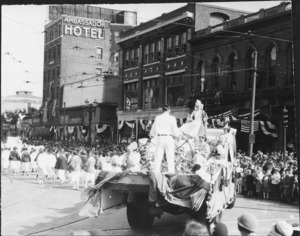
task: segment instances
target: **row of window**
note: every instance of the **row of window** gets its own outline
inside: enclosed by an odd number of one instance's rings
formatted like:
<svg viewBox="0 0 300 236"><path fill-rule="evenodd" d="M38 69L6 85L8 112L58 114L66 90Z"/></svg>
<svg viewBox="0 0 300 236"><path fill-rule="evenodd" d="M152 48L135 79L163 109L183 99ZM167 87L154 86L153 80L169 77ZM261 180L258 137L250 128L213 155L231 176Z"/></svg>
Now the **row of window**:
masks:
<svg viewBox="0 0 300 236"><path fill-rule="evenodd" d="M62 45L58 44L56 45L51 48L45 49L44 55L44 59L45 63L50 62L56 59L60 59L61 53L61 46Z"/></svg>
<svg viewBox="0 0 300 236"><path fill-rule="evenodd" d="M59 67L49 69L44 71L44 84L46 84L52 81L54 81L58 79L59 79L60 73L60 66L57 66Z"/></svg>
<svg viewBox="0 0 300 236"><path fill-rule="evenodd" d="M197 68L198 74L197 86L199 89L201 82L201 78L211 79L211 88L220 88L220 76L227 76L228 80L227 87L227 91L236 91L238 70L237 67L237 57L236 53L231 53L228 58L226 65L222 65L220 57L217 56L213 58L211 65L210 73L206 74L207 64L205 60L200 60ZM277 70L284 71L287 75L286 85L293 83L292 79L291 66L291 53L288 52L287 60L287 68L279 68L280 66L276 63L277 57L277 50L275 46L270 46L267 50L263 57L265 63L262 65L258 65L257 80L257 88L261 88L272 87L276 86L276 73L279 71ZM252 49L246 53L244 70L240 72L240 75L242 73L246 79L244 90L252 89L253 78L254 74L254 50ZM258 61L261 56L263 55L258 54Z"/></svg>
<svg viewBox="0 0 300 236"><path fill-rule="evenodd" d="M61 37L61 23L57 23L50 27L45 30L45 41L46 43L51 41L59 37L60 35Z"/></svg>
<svg viewBox="0 0 300 236"><path fill-rule="evenodd" d="M179 56L186 53L187 47L187 34L188 33L184 32L183 33L175 35L166 39L166 57L169 58ZM162 49L161 40L157 40L157 41L144 45L143 50L143 56L144 64L146 64L156 62L161 60L162 53ZM139 56L139 49L138 47L130 50L125 51L125 66L128 67L134 67L138 66Z"/></svg>

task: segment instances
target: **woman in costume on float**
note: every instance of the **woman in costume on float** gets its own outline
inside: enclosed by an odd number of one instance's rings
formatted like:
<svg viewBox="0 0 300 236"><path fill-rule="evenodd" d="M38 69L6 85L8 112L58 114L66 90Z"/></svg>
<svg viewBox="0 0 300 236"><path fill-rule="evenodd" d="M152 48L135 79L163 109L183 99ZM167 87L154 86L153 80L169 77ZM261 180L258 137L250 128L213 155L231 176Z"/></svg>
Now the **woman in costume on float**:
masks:
<svg viewBox="0 0 300 236"><path fill-rule="evenodd" d="M193 111L188 119L192 121L191 122L183 124L180 128L181 131L188 137L192 138L196 138L196 140L200 136L204 134L206 135L206 128L207 124L206 123L207 119L207 115L203 108L204 107L200 100L196 100L194 111Z"/></svg>

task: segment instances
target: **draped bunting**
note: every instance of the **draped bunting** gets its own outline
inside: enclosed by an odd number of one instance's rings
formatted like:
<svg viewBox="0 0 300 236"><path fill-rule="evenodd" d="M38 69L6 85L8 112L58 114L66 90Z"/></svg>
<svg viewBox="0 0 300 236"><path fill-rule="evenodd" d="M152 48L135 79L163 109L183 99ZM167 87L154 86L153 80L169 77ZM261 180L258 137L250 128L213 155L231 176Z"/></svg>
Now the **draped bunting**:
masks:
<svg viewBox="0 0 300 236"><path fill-rule="evenodd" d="M274 125L270 122L269 121L265 122L266 121L260 121L260 125L262 130L265 135L268 135L276 138L277 137L279 136L277 135L275 125Z"/></svg>
<svg viewBox="0 0 300 236"><path fill-rule="evenodd" d="M122 129L123 125L124 125L124 121L122 120L118 122L118 128L119 130Z"/></svg>
<svg viewBox="0 0 300 236"><path fill-rule="evenodd" d="M135 122L133 120L133 123L131 123L127 121L125 121L126 125L130 127L132 130L135 126Z"/></svg>
<svg viewBox="0 0 300 236"><path fill-rule="evenodd" d="M147 129L146 128L146 124L144 124L142 119L140 120L139 121L139 122L143 130Z"/></svg>
<svg viewBox="0 0 300 236"><path fill-rule="evenodd" d="M101 127L101 125L97 125L96 127L97 133L101 133L105 131L108 126L107 124L103 124Z"/></svg>
<svg viewBox="0 0 300 236"><path fill-rule="evenodd" d="M56 114L56 100L57 102L56 98L53 103L52 114L52 116L55 116Z"/></svg>
<svg viewBox="0 0 300 236"><path fill-rule="evenodd" d="M69 134L73 134L74 130L74 126L68 126L68 132Z"/></svg>

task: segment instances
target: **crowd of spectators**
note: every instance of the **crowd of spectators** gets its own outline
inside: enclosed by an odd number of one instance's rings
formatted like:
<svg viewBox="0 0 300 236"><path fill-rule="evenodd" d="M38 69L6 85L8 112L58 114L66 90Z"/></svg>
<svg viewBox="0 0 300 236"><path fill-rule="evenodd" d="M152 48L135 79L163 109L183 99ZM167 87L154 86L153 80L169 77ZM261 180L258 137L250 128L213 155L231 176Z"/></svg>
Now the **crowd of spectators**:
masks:
<svg viewBox="0 0 300 236"><path fill-rule="evenodd" d="M272 200L285 202L291 204L298 204L299 193L298 172L298 168L296 155L293 153L286 153L285 158L282 153L278 152L266 153L259 151L250 158L240 151L238 151L237 156L236 180L237 186L237 192L251 198Z"/></svg>

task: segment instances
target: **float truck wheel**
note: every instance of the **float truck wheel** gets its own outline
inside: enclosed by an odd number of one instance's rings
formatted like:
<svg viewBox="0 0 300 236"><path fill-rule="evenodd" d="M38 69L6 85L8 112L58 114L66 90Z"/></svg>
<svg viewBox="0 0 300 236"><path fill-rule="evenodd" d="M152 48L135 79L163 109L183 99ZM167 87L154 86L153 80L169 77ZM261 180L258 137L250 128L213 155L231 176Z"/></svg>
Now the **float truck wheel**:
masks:
<svg viewBox="0 0 300 236"><path fill-rule="evenodd" d="M127 206L127 219L129 224L131 228L151 228L152 224L153 226L154 219L155 217L151 215L148 214L147 208L143 207L138 207L131 203L128 203Z"/></svg>
<svg viewBox="0 0 300 236"><path fill-rule="evenodd" d="M127 206L127 219L129 224L131 228L138 228L139 226L139 221L138 217L139 219L138 212L138 207L137 207L133 204L132 203L128 203Z"/></svg>

